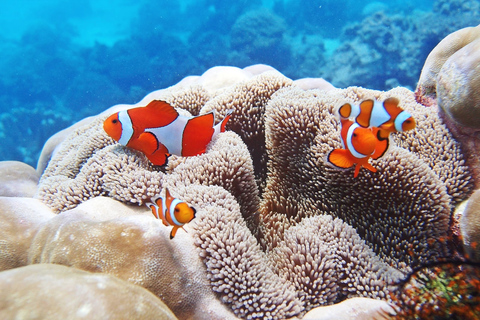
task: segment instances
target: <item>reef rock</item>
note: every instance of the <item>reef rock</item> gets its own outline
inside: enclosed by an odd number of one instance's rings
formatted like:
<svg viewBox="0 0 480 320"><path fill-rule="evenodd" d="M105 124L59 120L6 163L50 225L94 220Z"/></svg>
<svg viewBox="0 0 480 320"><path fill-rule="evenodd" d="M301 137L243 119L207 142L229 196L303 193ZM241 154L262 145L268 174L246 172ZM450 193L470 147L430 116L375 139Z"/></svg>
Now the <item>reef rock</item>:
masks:
<svg viewBox="0 0 480 320"><path fill-rule="evenodd" d="M160 299L149 291L141 287L119 279L108 274L92 273L65 266L50 264L37 264L0 272L0 319L7 319L146 319L156 319L173 320L177 318Z"/></svg>
<svg viewBox="0 0 480 320"><path fill-rule="evenodd" d="M28 265L28 250L31 244L33 238L40 227L44 223L55 216L51 210L39 200L30 198L8 197L0 197L0 271L23 266Z"/></svg>
<svg viewBox="0 0 480 320"><path fill-rule="evenodd" d="M465 46L453 54L444 64L438 74L437 79L437 99L439 107L451 118L460 125L480 130L480 35L479 38Z"/></svg>
<svg viewBox="0 0 480 320"><path fill-rule="evenodd" d="M21 162L15 161L4 161L0 163L0 196L9 197L33 197L36 191L40 175L30 166Z"/></svg>
<svg viewBox="0 0 480 320"><path fill-rule="evenodd" d="M465 247L470 259L477 262L480 262L480 190L476 190L462 208L460 219L460 230L461 230Z"/></svg>
<svg viewBox="0 0 480 320"><path fill-rule="evenodd" d="M480 24L479 26L466 28L454 32L443 39L432 51L425 62L415 93L417 101L427 106L439 109L440 116L456 140L460 143L465 160L471 171L475 187L480 188L480 159L478 155L480 151L480 124L478 120L480 116L479 94L480 88L480 69L479 65L480 57L479 51L480 45Z"/></svg>
<svg viewBox="0 0 480 320"><path fill-rule="evenodd" d="M437 76L445 63L457 52L474 41L480 38L480 25L475 27L470 27L464 28L452 33L446 37L431 51L426 60L422 69L420 77L418 82L416 91L418 95L435 97L437 90Z"/></svg>

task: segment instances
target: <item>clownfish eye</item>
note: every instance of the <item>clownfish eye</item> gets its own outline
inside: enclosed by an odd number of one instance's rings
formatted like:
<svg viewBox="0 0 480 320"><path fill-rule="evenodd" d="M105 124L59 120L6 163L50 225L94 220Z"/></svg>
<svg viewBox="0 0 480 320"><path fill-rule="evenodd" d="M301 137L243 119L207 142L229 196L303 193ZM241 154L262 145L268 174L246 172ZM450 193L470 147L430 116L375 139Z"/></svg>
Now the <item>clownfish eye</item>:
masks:
<svg viewBox="0 0 480 320"><path fill-rule="evenodd" d="M357 137L357 134L355 133L352 134L353 137Z"/></svg>
<svg viewBox="0 0 480 320"><path fill-rule="evenodd" d="M113 119L112 122L114 124L115 124L119 121L117 119Z"/></svg>
<svg viewBox="0 0 480 320"><path fill-rule="evenodd" d="M179 212L180 210L177 208L174 209L175 212Z"/></svg>

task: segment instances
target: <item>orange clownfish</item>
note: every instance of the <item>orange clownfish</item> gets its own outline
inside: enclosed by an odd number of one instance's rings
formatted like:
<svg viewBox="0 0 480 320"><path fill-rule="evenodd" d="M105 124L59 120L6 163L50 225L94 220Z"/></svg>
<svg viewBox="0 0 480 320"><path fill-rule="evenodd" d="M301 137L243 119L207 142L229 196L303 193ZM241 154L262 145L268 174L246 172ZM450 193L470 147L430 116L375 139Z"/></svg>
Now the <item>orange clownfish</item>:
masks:
<svg viewBox="0 0 480 320"><path fill-rule="evenodd" d="M337 167L344 168L349 168L356 164L354 175L355 179L357 177L362 166L371 171L376 173L376 169L368 162L370 158L377 159L384 154L388 147L388 139L378 140L377 133L378 128L363 128L357 123L347 119L341 119L341 123L342 127L341 132L341 136L343 149L336 149L329 153L326 160Z"/></svg>
<svg viewBox="0 0 480 320"><path fill-rule="evenodd" d="M153 199L151 203L150 202L146 204L151 210L153 215L158 219L161 219L165 226L173 226L170 235L170 239L173 239L178 229L181 228L183 229L184 224L189 222L195 218L196 210L192 207L190 207L187 203L176 198L172 197L168 189L166 189L166 196L159 196Z"/></svg>
<svg viewBox="0 0 480 320"><path fill-rule="evenodd" d="M143 152L154 165L165 165L168 155L173 154L181 156L192 156L204 153L207 146L215 135L225 131L225 125L234 110L229 110L223 120L214 127L214 111L203 115L195 116L182 116L166 101L154 100L146 106L121 111L112 115L106 119L103 126L106 133L121 144Z"/></svg>
<svg viewBox="0 0 480 320"><path fill-rule="evenodd" d="M362 127L367 128L377 127L379 129L377 133L379 139L387 139L391 132L401 132L413 129L415 128L415 121L409 113L398 106L399 100L394 97L386 99L383 103L371 99L365 100L358 105L352 105L348 103L341 106L338 110L341 119L353 118L356 123Z"/></svg>

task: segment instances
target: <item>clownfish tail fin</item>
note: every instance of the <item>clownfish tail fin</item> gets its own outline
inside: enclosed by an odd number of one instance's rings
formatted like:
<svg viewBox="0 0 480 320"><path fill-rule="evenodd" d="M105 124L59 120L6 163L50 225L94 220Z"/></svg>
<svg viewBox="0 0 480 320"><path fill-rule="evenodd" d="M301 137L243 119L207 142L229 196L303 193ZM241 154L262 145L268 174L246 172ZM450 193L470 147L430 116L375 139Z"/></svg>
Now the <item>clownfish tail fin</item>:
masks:
<svg viewBox="0 0 480 320"><path fill-rule="evenodd" d="M234 110L235 109L230 109L228 110L227 110L226 114L222 121L218 123L218 124L214 126L214 135L219 134L217 133L225 132L226 128L225 128L227 123L231 116Z"/></svg>

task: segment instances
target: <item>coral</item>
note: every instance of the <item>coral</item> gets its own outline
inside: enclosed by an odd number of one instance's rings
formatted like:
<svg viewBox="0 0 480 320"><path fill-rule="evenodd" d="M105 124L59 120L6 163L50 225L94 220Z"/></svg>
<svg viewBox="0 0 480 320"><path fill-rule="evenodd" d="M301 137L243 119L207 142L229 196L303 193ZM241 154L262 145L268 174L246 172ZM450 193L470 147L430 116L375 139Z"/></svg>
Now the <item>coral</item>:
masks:
<svg viewBox="0 0 480 320"><path fill-rule="evenodd" d="M480 260L480 190L476 190L467 201L460 218L460 228L465 246L465 250L471 260L479 262Z"/></svg>
<svg viewBox="0 0 480 320"><path fill-rule="evenodd" d="M325 305L339 302L347 298L357 296L363 296L386 300L388 293L388 283L403 277L400 272L381 263L378 258L361 238L353 228L338 218L334 219L329 215L319 215L313 217L305 218L299 223L285 230L283 234L283 239L271 252L271 258L278 273L294 285L308 310L311 306Z"/></svg>
<svg viewBox="0 0 480 320"><path fill-rule="evenodd" d="M179 318L211 319L210 314L219 316L232 315L213 295L206 278L204 269L192 239L187 233L179 233L172 242L169 237L170 230L152 216L151 212L145 207L141 209L123 204L106 197L89 205L86 201L79 206L54 217L39 226L28 250L28 264L45 263L61 264L92 272L106 273L146 288L162 299ZM192 223L184 227L190 234ZM189 191L185 189L175 189L176 193ZM222 205L221 198L216 203L217 207ZM29 215L35 215L37 211L31 210ZM228 202L235 202L229 195ZM197 217L202 218L202 213L198 212ZM197 191L198 196L203 195Z"/></svg>
<svg viewBox="0 0 480 320"><path fill-rule="evenodd" d="M33 238L40 227L43 223L54 217L54 215L45 204L38 200L29 198L11 197L0 197L0 271L28 265L28 249L30 246Z"/></svg>
<svg viewBox="0 0 480 320"><path fill-rule="evenodd" d="M232 55L238 54L244 61L245 65L248 65L261 62L268 64L275 64L276 67L285 67L289 65L291 53L283 40L283 35L286 29L283 19L271 12L265 9L256 10L248 12L238 18L232 27L230 36L231 48L236 51ZM234 59L238 60L239 56Z"/></svg>
<svg viewBox="0 0 480 320"><path fill-rule="evenodd" d="M436 78L436 84L437 102L442 111L460 125L480 130L480 30L480 26L478 26L478 38L465 46L453 54L443 65Z"/></svg>
<svg viewBox="0 0 480 320"><path fill-rule="evenodd" d="M295 223L307 216L329 214L340 218L355 228L359 234L383 260L400 268L404 263L411 264L417 260L426 261L448 255L443 244L428 245L430 240L448 236L450 219L453 204L465 198L472 188L470 176L459 148L432 110L427 110L415 102L413 93L406 89L396 89L385 93L354 87L342 90L318 91L304 91L294 87L278 90L268 105L266 113L266 141L269 158L269 173L261 207L261 233L266 248L275 247L282 239L283 231L276 231L286 220ZM332 109L345 101L356 103L368 97L382 100L390 96L396 96L402 101L401 106L417 118L417 130L396 135L395 141L401 142L402 147L393 145L388 153L373 164L378 173L362 172L357 180L351 174L329 166L325 161L326 155L332 150L340 147L339 126ZM450 171L448 175L443 174L446 167ZM413 256L404 253L412 251Z"/></svg>
<svg viewBox="0 0 480 320"><path fill-rule="evenodd" d="M106 139L101 127L101 118L88 124L86 128L80 128L82 133L98 139L97 149L91 149L96 147L94 139L86 140L77 131L72 134L78 139L73 141L68 145L64 142L65 148L57 153L58 165L55 159L42 176L37 196L57 212L72 208L87 199L102 195L107 195L115 199L125 202L142 204L159 193L166 180L171 180L173 185L187 185L192 183L223 186L237 196L239 202L244 208L244 212L252 213L256 210L258 199L254 178L247 169L251 160L245 147L235 133L227 133L217 136L207 150L207 153L199 156L182 159L172 156L169 164L166 169L167 174L155 168L141 153L116 145L110 145L110 139ZM64 153L76 152L75 156L67 157Z"/></svg>
<svg viewBox="0 0 480 320"><path fill-rule="evenodd" d="M215 200L206 201L197 195L197 200L186 198L193 206L202 208L206 214L197 218L195 226L196 231L194 235L195 242L201 250L200 255L203 259L207 269L209 280L213 290L221 296L222 301L231 306L237 316L244 318L260 318L281 319L291 317L301 312L303 307L291 283L286 282L269 268L268 261L254 237L243 220L235 203L230 204L227 210L214 206L206 206L205 203L211 203ZM229 197L217 191L216 193L209 192L208 197L220 199Z"/></svg>
<svg viewBox="0 0 480 320"><path fill-rule="evenodd" d="M275 92L284 87L291 86L293 81L278 73L278 71L256 65L243 69L256 75L246 82L241 82L236 85L231 86L220 95L206 103L202 111L204 113L215 110L219 113L223 114L226 110L233 109L234 111L229 122L226 126L227 130L231 130L239 134L243 141L247 146L252 158L255 172L255 176L262 192L266 175L267 168L266 164L267 160L267 156L265 148L265 128L264 124L265 118L264 114L266 106Z"/></svg>
<svg viewBox="0 0 480 320"><path fill-rule="evenodd" d="M418 39L423 33L424 26L417 23L418 18L411 16L389 15L382 12L378 12L366 17L363 21L350 24L343 29L343 40L332 56L324 69L323 77L330 81L337 87L344 87L354 85L370 88L389 89L398 85L410 85L418 79L417 71L421 67L423 39Z"/></svg>
<svg viewBox="0 0 480 320"><path fill-rule="evenodd" d="M173 320L177 318L161 300L145 289L107 274L95 274L69 267L51 264L37 264L6 271L0 272L0 318L5 319L27 318L34 319L79 319L92 318L157 319ZM38 293L38 288L42 289L42 294Z"/></svg>
<svg viewBox="0 0 480 320"><path fill-rule="evenodd" d="M5 197L31 197L35 194L40 176L35 170L34 168L24 163L16 161L4 161L0 163L0 196Z"/></svg>
<svg viewBox="0 0 480 320"><path fill-rule="evenodd" d="M389 301L392 285L419 263L452 256L452 245L436 240L450 236L452 208L469 195L472 182L459 145L439 119L436 110L416 103L414 94L403 87L384 92L355 87L337 89L316 78L293 82L269 66L257 65L242 69L226 67L211 68L201 76L188 77L172 87L150 93L135 106L144 105L154 99L164 99L183 113L200 114L215 110L219 120L228 109L235 110L225 132L218 135L202 155L191 157L170 156L168 166L157 167L150 164L142 154L116 144L101 130L102 121L112 113L134 105L119 105L66 130L50 140L42 155L38 170L43 172L36 196L59 215L45 221L5 213L12 224L26 219L28 227L12 228L20 235L28 233L18 249L12 241L5 254L13 267L34 263L58 263L89 271L107 273L147 288L164 301L179 318L261 317L274 319L301 316L309 309L359 296ZM339 124L333 113L335 107L346 101L353 103L369 98L383 100L392 96L399 98L401 107L413 115L417 122L416 131L393 134L391 147L385 156L373 162L376 173L364 171L355 180L350 171L332 167L325 162L327 153L340 146ZM168 239L170 230L153 217L149 209L141 205L165 188L197 209L197 216L172 240Z"/></svg>
<svg viewBox="0 0 480 320"><path fill-rule="evenodd" d="M51 110L48 106L39 104L34 107L26 108L13 106L5 107L0 115L0 138L3 142L0 146L0 154L4 154L4 159L15 159L27 163L33 167L38 157L39 147L52 135L61 128L70 124L72 120L71 114L59 112ZM17 133L18 137L11 136Z"/></svg>
<svg viewBox="0 0 480 320"><path fill-rule="evenodd" d="M460 143L465 160L470 169L476 188L480 187L480 161L478 155L480 151L479 126L477 119L478 109L478 88L479 84L478 69L478 50L480 34L480 26L465 28L454 32L441 41L429 56L422 70L422 74L415 93L418 101L425 105L439 108L439 112L442 119L455 139Z"/></svg>
<svg viewBox="0 0 480 320"><path fill-rule="evenodd" d="M416 270L400 283L399 287L394 296L394 307L397 311L395 319L453 319L457 320L466 319L478 319L480 316L480 266L477 264L447 262L443 263L425 266Z"/></svg>
<svg viewBox="0 0 480 320"><path fill-rule="evenodd" d="M430 53L426 59L419 78L416 91L418 94L436 97L437 76L445 63L452 55L467 45L480 37L480 26L476 27L467 27L454 32L445 37Z"/></svg>
<svg viewBox="0 0 480 320"><path fill-rule="evenodd" d="M384 301L358 297L348 299L340 303L330 306L317 307L306 313L302 319L310 320L349 319L361 320L382 319L392 319L388 316L395 313L391 306Z"/></svg>

